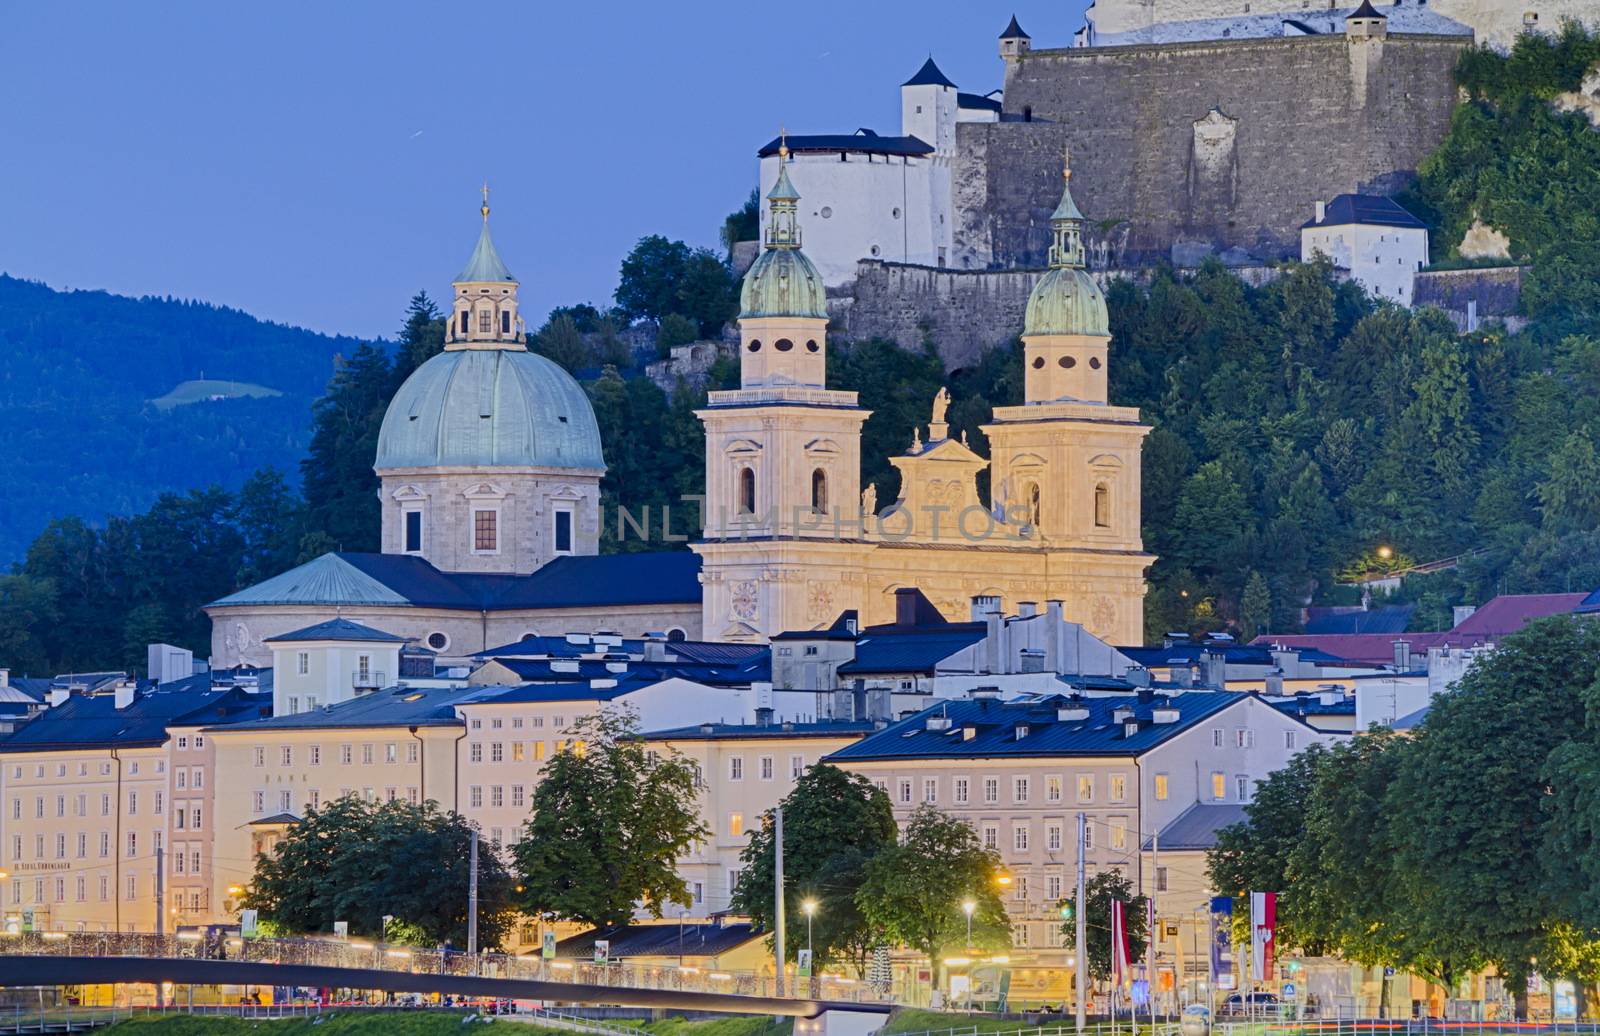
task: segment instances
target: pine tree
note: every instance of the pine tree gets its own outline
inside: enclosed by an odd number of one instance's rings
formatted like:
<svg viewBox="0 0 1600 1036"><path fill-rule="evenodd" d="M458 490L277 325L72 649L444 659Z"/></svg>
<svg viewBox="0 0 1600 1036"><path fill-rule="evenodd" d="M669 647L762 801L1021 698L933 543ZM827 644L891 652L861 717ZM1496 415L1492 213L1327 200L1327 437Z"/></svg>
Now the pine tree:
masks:
<svg viewBox="0 0 1600 1036"><path fill-rule="evenodd" d="M391 397L393 368L386 354L372 345L362 345L349 360L339 365L326 393L313 407L313 435L308 455L301 465L308 529L326 533L343 551L377 551L380 540L379 480L373 469L381 421Z"/></svg>

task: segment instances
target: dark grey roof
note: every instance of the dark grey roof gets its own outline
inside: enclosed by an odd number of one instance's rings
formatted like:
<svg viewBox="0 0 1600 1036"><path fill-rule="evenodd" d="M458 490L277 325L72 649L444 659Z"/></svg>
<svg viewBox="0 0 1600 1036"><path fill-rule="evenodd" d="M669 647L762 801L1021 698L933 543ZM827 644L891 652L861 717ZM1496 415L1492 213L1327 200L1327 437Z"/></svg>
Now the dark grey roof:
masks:
<svg viewBox="0 0 1600 1036"><path fill-rule="evenodd" d="M1075 756L1138 756L1214 715L1251 697L1247 692L1190 692L1174 696L1157 695L1143 702L1136 695L1073 698L1063 694L1005 702L990 698L942 702L830 755L829 760L1038 757ZM1117 709L1128 709L1138 728L1131 734L1113 716ZM1058 709L1068 707L1087 711L1088 719L1058 719ZM1154 723L1156 710L1176 710L1177 716L1173 722ZM929 720L948 720L948 729L928 729ZM1025 737L1017 738L1018 727L1026 727Z"/></svg>
<svg viewBox="0 0 1600 1036"><path fill-rule="evenodd" d="M631 957L682 956L706 957L719 955L733 950L761 936L750 923L696 923L684 924L667 922L659 924L642 924L604 927L561 940L556 945L556 957L592 959L596 940L609 941L609 957L614 960Z"/></svg>
<svg viewBox="0 0 1600 1036"><path fill-rule="evenodd" d="M1347 17L1347 20L1358 19L1381 19L1386 17L1374 8L1369 0L1362 0L1361 5Z"/></svg>
<svg viewBox="0 0 1600 1036"><path fill-rule="evenodd" d="M1025 39L1032 39L1020 26L1015 14L1013 14L1006 28L1000 35L1000 39L1018 38Z"/></svg>
<svg viewBox="0 0 1600 1036"><path fill-rule="evenodd" d="M1426 229L1426 225L1390 198L1382 196L1354 194L1340 194L1325 206L1323 219L1311 219L1302 225L1302 229L1319 226L1336 226L1354 224L1389 226L1404 228Z"/></svg>
<svg viewBox="0 0 1600 1036"><path fill-rule="evenodd" d="M290 813L282 812L250 821L246 826L270 826L296 824L302 819Z"/></svg>
<svg viewBox="0 0 1600 1036"><path fill-rule="evenodd" d="M859 631L858 611L854 609L848 609L841 612L832 625L823 630L806 630L786 631L769 638L774 641L787 640L854 640L859 636L859 632L852 632L852 625Z"/></svg>
<svg viewBox="0 0 1600 1036"><path fill-rule="evenodd" d="M1392 729L1399 731L1412 730L1421 724L1431 709L1431 703L1396 719L1390 724Z"/></svg>
<svg viewBox="0 0 1600 1036"><path fill-rule="evenodd" d="M74 695L61 705L46 710L4 740L0 740L0 752L62 751L118 747L122 748L147 747L165 743L168 726L190 726L209 723L229 723L258 716L271 709L270 696L248 693L242 688L211 690L208 683L204 689L170 689L178 684L140 694L126 708L117 709L113 695L86 696Z"/></svg>
<svg viewBox="0 0 1600 1036"><path fill-rule="evenodd" d="M707 723L698 725L652 731L641 735L644 739L657 740L787 739L804 738L848 737L865 735L877 729L877 724L871 721L828 721L758 724Z"/></svg>
<svg viewBox="0 0 1600 1036"><path fill-rule="evenodd" d="M903 630L873 629L862 634L857 640L855 657L837 668L841 676L893 673L916 673L932 676L940 662L984 639L987 631L982 624L951 624L930 629L912 628Z"/></svg>
<svg viewBox="0 0 1600 1036"><path fill-rule="evenodd" d="M214 602L213 606L283 604L413 606L480 611L569 608L700 602L700 556L688 551L564 557L554 559L529 575L445 573L419 556L346 552L326 554L294 569Z"/></svg>
<svg viewBox="0 0 1600 1036"><path fill-rule="evenodd" d="M915 136L886 136L864 129L851 134L808 135L773 138L757 152L760 157L775 155L785 141L790 152L828 152L843 151L916 157L932 154L935 148Z"/></svg>
<svg viewBox="0 0 1600 1036"><path fill-rule="evenodd" d="M954 88L956 84L949 80L938 67L931 55L913 76L902 85L907 86L931 85Z"/></svg>
<svg viewBox="0 0 1600 1036"><path fill-rule="evenodd" d="M983 95L962 92L958 94L958 108L985 110L999 112L1003 109L1000 101Z"/></svg>
<svg viewBox="0 0 1600 1036"><path fill-rule="evenodd" d="M454 705L492 697L506 689L497 687L449 687L445 688L396 688L377 691L340 703L310 711L227 725L226 729L251 731L260 730L424 726L457 724ZM212 725L209 730L224 729Z"/></svg>
<svg viewBox="0 0 1600 1036"><path fill-rule="evenodd" d="M1159 832L1159 851L1206 850L1216 846L1216 834L1224 828L1248 820L1245 805L1236 803L1197 803L1192 805ZM1153 847L1148 839L1143 847L1147 850Z"/></svg>
<svg viewBox="0 0 1600 1036"><path fill-rule="evenodd" d="M1401 633L1406 631L1416 607L1413 602L1368 609L1356 607L1309 607L1304 630L1305 634L1344 634Z"/></svg>
<svg viewBox="0 0 1600 1036"><path fill-rule="evenodd" d="M336 641L404 643L407 638L394 635L342 618L336 618L277 636L263 638L263 643L302 641Z"/></svg>
<svg viewBox="0 0 1600 1036"><path fill-rule="evenodd" d="M770 681L770 661L765 651L744 660L720 664L679 661L660 661L591 659L565 660L496 657L490 660L512 673L519 683L583 683L595 679L642 679L651 682L677 678L712 686L748 687L754 682Z"/></svg>

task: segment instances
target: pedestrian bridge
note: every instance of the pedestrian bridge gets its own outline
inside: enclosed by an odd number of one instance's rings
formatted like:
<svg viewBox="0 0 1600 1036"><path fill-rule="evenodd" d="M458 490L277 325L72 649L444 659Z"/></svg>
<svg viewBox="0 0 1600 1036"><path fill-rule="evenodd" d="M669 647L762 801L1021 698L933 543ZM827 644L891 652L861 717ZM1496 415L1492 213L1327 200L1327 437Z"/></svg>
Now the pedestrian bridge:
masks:
<svg viewBox="0 0 1600 1036"><path fill-rule="evenodd" d="M831 1011L887 1013L889 1001L869 986L841 978L801 979L801 989L779 993L771 976L665 965L605 964L421 949L353 940L250 938L206 939L196 934L88 933L43 932L0 935L0 986L30 986L143 983L356 989L715 1012L813 1017Z"/></svg>

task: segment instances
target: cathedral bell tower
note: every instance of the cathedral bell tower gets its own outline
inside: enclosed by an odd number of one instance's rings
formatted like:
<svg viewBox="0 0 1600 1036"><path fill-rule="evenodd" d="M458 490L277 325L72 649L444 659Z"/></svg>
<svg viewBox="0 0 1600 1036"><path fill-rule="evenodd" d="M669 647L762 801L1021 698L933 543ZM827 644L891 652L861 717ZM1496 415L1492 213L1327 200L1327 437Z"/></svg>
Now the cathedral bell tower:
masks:
<svg viewBox="0 0 1600 1036"><path fill-rule="evenodd" d="M518 312L517 282L500 258L491 238L489 226L489 190L486 183L482 189L481 214L482 222L479 238L466 266L453 282L454 298L451 318L446 336L446 350L523 348L527 331Z"/></svg>
<svg viewBox="0 0 1600 1036"><path fill-rule="evenodd" d="M1106 306L1100 289L1086 271L1082 229L1084 221L1070 191L1071 169L1069 160L1063 166L1063 194L1051 217L1052 241L1049 253L1049 271L1033 290L1028 303L1023 337L1025 362L1025 399L1029 404L1071 399L1104 404L1107 400L1107 367L1109 336Z"/></svg>
<svg viewBox="0 0 1600 1036"><path fill-rule="evenodd" d="M869 414L858 406L856 393L826 389L826 299L821 275L800 248L799 195L787 172L787 147L782 147L777 181L767 197L770 211L763 252L745 275L741 291L740 332L741 389L709 393L707 406L697 412L706 429L706 483L701 540L692 547L703 556L703 635L715 639L750 641L832 620L847 603L848 586L860 583L863 553L860 479L860 426Z"/></svg>

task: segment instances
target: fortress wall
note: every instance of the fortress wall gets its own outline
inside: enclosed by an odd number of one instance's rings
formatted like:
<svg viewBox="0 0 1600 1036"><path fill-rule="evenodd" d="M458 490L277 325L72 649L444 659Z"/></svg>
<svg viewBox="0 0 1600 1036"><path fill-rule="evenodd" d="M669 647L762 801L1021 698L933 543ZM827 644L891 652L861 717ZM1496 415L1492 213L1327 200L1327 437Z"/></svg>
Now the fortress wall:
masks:
<svg viewBox="0 0 1600 1036"><path fill-rule="evenodd" d="M1396 34L1381 40L1348 39L1341 35L1034 51L1007 65L1005 112L1035 121L959 124L954 182L957 250L952 266L970 268L1043 265L1049 238L1048 216L1058 199L1062 147L1072 144L1075 198L1091 222L1090 237L1101 265L1138 265L1169 257L1174 242L1204 243L1218 252L1239 247L1262 259L1299 255L1298 226L1311 216L1316 200L1351 191L1388 193L1410 180L1419 161L1444 137L1458 95L1450 75L1467 38Z"/></svg>

